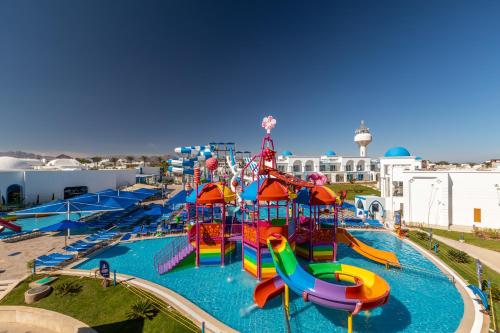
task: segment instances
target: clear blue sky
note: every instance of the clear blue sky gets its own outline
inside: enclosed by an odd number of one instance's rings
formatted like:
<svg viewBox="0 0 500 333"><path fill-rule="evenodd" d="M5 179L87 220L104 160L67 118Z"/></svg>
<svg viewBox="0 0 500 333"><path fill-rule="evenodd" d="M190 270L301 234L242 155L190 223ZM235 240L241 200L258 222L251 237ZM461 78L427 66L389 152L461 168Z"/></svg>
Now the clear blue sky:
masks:
<svg viewBox="0 0 500 333"><path fill-rule="evenodd" d="M368 150L371 156L380 156L390 146L401 145L422 158L456 160L481 160L500 156L500 1L399 1L211 1L207 0L151 1L89 1L1 0L0 8L0 150L18 149L41 152L65 151L87 154L171 153L174 146L229 140L237 142L237 148L255 150L261 139L260 119L270 113L279 120L274 135L279 150L289 149L296 153L321 153L331 148L340 154L352 154L358 151L353 142L353 132L363 118L371 129L374 139Z"/></svg>

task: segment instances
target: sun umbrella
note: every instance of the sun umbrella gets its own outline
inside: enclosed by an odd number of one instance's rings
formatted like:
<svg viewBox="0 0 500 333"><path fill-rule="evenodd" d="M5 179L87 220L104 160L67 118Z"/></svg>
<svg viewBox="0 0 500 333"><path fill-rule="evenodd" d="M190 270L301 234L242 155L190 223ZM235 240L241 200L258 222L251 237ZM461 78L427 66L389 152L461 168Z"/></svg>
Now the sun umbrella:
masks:
<svg viewBox="0 0 500 333"><path fill-rule="evenodd" d="M48 232L59 231L66 231L67 229L67 234L65 234L65 248L67 244L67 239L70 235L70 230L73 229L80 228L84 226L84 222L79 222L68 220L63 220L63 221L41 228L40 227L40 231Z"/></svg>
<svg viewBox="0 0 500 333"><path fill-rule="evenodd" d="M123 210L123 208L117 205L113 205L108 202L103 202L99 204L98 203L81 201L81 202L76 201L68 200L59 200L51 202L31 208L17 211L11 213L9 214L21 215L46 214L67 214L67 218L69 221L70 214L74 212L80 213L91 212L89 213Z"/></svg>

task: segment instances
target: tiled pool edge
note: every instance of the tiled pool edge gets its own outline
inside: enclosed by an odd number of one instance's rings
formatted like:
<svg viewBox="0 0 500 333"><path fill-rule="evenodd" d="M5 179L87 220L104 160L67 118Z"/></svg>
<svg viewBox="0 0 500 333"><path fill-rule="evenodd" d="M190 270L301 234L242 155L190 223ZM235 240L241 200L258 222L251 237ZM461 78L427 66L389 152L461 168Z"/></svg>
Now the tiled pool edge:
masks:
<svg viewBox="0 0 500 333"><path fill-rule="evenodd" d="M204 322L206 331L217 333L234 333L238 332L209 314L184 297L173 291L172 290L147 280L130 275L122 274L117 274L116 277L117 281L125 281L129 284L146 291L154 295L172 306L178 311L190 319L201 328L202 323ZM65 269L63 270L54 272L54 274L59 274L86 277L93 277L94 273L93 270L72 269Z"/></svg>
<svg viewBox="0 0 500 333"><path fill-rule="evenodd" d="M429 253L418 245L407 238L401 239L411 246L430 260L442 271L453 276L454 280L458 282L458 287L455 282L455 287L459 292L464 302L464 314L456 332L465 333L469 332L474 333L489 332L487 324L486 326L486 330L482 329L488 320L484 320L485 316L481 311L480 305L478 304L474 295L468 288L464 280L452 269L440 259ZM475 317L471 319L472 314L472 309ZM472 324L468 324L471 322L472 320Z"/></svg>

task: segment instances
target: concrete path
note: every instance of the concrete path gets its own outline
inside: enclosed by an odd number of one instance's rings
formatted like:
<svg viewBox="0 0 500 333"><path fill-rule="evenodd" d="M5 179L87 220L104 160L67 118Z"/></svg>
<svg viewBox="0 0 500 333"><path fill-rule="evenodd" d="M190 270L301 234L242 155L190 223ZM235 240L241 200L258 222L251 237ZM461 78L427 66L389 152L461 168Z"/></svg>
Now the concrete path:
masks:
<svg viewBox="0 0 500 333"><path fill-rule="evenodd" d="M0 241L0 281L5 280L12 280L21 278L31 271L27 267L27 262L41 255L53 253L55 252L66 253L62 248L65 246L64 236L59 236L45 235L43 236L13 243L7 243ZM88 235L73 235L67 241L68 244L85 237Z"/></svg>
<svg viewBox="0 0 500 333"><path fill-rule="evenodd" d="M486 249L473 245L454 240L441 236L433 235L433 239L437 240L455 248L465 252L471 256L480 260L484 264L499 273L500 273L500 252L490 250Z"/></svg>
<svg viewBox="0 0 500 333"><path fill-rule="evenodd" d="M30 325L14 323L2 323L2 325L0 329L0 333L56 333L55 331L51 331L44 328L42 328Z"/></svg>

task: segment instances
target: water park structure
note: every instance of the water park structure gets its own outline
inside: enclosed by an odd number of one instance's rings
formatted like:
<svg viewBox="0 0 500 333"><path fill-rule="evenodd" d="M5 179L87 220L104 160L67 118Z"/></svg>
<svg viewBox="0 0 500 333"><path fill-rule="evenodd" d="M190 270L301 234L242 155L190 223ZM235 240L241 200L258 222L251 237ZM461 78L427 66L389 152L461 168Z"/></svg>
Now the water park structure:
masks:
<svg viewBox="0 0 500 333"><path fill-rule="evenodd" d="M196 255L195 263L197 267L208 265L224 265L228 256L237 246L241 246L242 268L259 281L254 291L254 302L259 307L264 307L269 300L284 293L284 308L288 317L289 290L299 295L307 302L312 302L324 307L348 311L348 331L352 332L352 315L383 305L389 300L390 286L382 277L365 269L337 262L338 243L345 244L366 258L390 267L402 267L394 253L376 249L361 242L344 229L338 226L339 214L344 203L345 193L336 193L327 187L321 174L310 175L309 181L298 178L277 169L275 148L271 133L277 121L270 115L261 122L266 133L262 141L260 153L248 159L243 167L237 166L231 148L226 158L233 177L220 177L216 182L214 175L218 169L218 160L213 157L206 159L205 166L209 181L202 184L200 166L193 164L192 187L186 186L189 191L185 203L185 213L188 224L188 236L171 243L155 255L155 268L159 274L165 274L190 253L194 251ZM303 258L302 266L297 257Z"/></svg>

